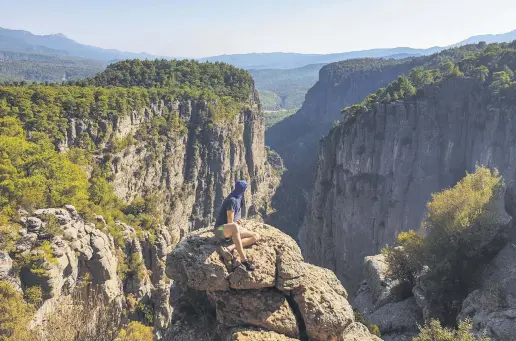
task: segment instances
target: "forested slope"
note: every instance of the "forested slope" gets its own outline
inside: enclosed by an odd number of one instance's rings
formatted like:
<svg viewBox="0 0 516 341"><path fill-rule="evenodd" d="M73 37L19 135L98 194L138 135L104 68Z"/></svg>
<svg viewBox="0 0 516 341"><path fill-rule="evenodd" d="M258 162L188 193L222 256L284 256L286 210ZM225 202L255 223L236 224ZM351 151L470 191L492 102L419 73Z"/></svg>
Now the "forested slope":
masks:
<svg viewBox="0 0 516 341"><path fill-rule="evenodd" d="M79 287L79 279L91 281L89 294L99 289L107 298L132 302L130 317L162 329L170 322L170 282L164 274L164 258L181 236L194 229L209 226L224 196L229 193L236 179L246 179L250 185L246 199L246 210L249 215L266 215L270 207L270 198L279 179L277 172L268 163L264 140L264 123L258 99L251 76L246 72L224 64L199 63L190 61L148 61L130 60L109 66L107 70L89 79L66 85L22 85L0 86L0 261L9 267L6 273L0 270L0 282L7 281L26 297L37 294L34 307L41 318L51 306Z"/></svg>

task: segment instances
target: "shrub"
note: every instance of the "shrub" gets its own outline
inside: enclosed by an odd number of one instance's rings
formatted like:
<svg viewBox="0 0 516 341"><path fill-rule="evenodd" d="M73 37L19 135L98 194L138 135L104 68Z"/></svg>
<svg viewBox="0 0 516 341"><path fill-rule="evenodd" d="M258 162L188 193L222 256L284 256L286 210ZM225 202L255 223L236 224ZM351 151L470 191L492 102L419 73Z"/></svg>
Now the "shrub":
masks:
<svg viewBox="0 0 516 341"><path fill-rule="evenodd" d="M6 221L5 223L1 221L3 215L0 211L0 250L5 250L3 251L9 252L13 251L15 247L15 243L20 237L18 232L21 227L17 224L10 224ZM5 217L8 215L4 216Z"/></svg>
<svg viewBox="0 0 516 341"><path fill-rule="evenodd" d="M457 330L453 330L445 328L443 328L438 320L431 320L426 326L420 329L420 334L413 341L489 341L489 338L481 337L475 338L471 332L472 326L471 321L461 321L459 325Z"/></svg>
<svg viewBox="0 0 516 341"><path fill-rule="evenodd" d="M136 302L136 306L135 310L137 313L143 320L147 325L152 325L154 320L154 311L153 307L149 304L141 301L137 303Z"/></svg>
<svg viewBox="0 0 516 341"><path fill-rule="evenodd" d="M467 296L469 286L473 281L472 274L490 259L491 255L498 250L490 250L490 244L495 238L500 226L500 218L494 205L501 192L502 180L497 171L479 167L474 173L469 174L454 187L432 195L432 200L428 203L426 216L422 223L426 236L420 235L413 231L399 234L395 248L387 247L383 250L388 262L390 275L395 279L413 282L426 264L428 268L425 278L429 302L438 307L443 319L451 323L455 320L458 304Z"/></svg>
<svg viewBox="0 0 516 341"><path fill-rule="evenodd" d="M410 231L401 233L397 236L396 247L392 248L388 246L382 250L382 254L384 254L389 265L389 276L396 279L414 284L416 275L422 267L424 259L422 258L424 247L424 237L418 234L415 231L411 230Z"/></svg>
<svg viewBox="0 0 516 341"><path fill-rule="evenodd" d="M381 334L378 326L370 323L370 322L366 320L365 316L360 312L356 310L354 312L355 321L360 323L366 326L371 334L381 337Z"/></svg>
<svg viewBox="0 0 516 341"><path fill-rule="evenodd" d="M122 329L115 340L116 341L153 341L153 333L152 328L135 321L131 321L126 328Z"/></svg>
<svg viewBox="0 0 516 341"><path fill-rule="evenodd" d="M111 146L110 151L113 153L117 153L122 151L130 146L135 144L135 142L134 138L132 134L130 134L124 137L115 136L111 141Z"/></svg>
<svg viewBox="0 0 516 341"><path fill-rule="evenodd" d="M41 228L41 233L45 234L51 237L57 236L58 235L62 235L63 231L62 231L55 215L49 214L45 214L41 216L41 218L45 223L42 229Z"/></svg>
<svg viewBox="0 0 516 341"><path fill-rule="evenodd" d="M38 277L44 277L48 276L48 266L51 264L56 264L57 260L53 254L53 249L51 244L48 240L44 240L35 250L37 252L15 254L17 255L14 259L14 267L17 272L23 269L29 270L34 275Z"/></svg>
<svg viewBox="0 0 516 341"><path fill-rule="evenodd" d="M33 312L31 307L25 303L20 294L8 283L4 281L0 281L0 341L22 341L34 339L32 333L27 329Z"/></svg>
<svg viewBox="0 0 516 341"><path fill-rule="evenodd" d="M42 290L40 286L33 286L25 289L24 293L24 297L27 302L32 305L36 306L40 304L42 302L43 296Z"/></svg>

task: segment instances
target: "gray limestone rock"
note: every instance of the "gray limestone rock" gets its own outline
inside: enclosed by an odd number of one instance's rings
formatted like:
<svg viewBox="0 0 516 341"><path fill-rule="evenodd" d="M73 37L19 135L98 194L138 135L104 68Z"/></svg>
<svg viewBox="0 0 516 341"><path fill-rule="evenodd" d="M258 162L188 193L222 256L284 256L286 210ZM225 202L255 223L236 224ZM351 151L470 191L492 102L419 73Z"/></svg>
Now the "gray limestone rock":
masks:
<svg viewBox="0 0 516 341"><path fill-rule="evenodd" d="M379 253L386 244L392 245L400 232L418 228L425 213L426 205L432 194L453 185L480 164L492 168L496 167L505 179L512 179L516 166L516 151L513 140L516 133L516 107L501 106L470 78L456 77L444 81L437 86L428 86L416 99L387 104L374 104L372 109L346 119L323 139L320 145L319 160L314 188L300 235L301 244L305 258L313 264L327 267L335 272L349 290L356 290L360 284L361 263L364 257Z"/></svg>
<svg viewBox="0 0 516 341"><path fill-rule="evenodd" d="M3 280L11 276L12 266L12 260L7 252L0 250L0 280Z"/></svg>
<svg viewBox="0 0 516 341"><path fill-rule="evenodd" d="M390 303L387 304L367 316L368 321L379 326L382 335L401 335L405 334L412 336L418 333L418 324L423 325L423 319L421 311L414 298L412 297L400 302Z"/></svg>
<svg viewBox="0 0 516 341"><path fill-rule="evenodd" d="M468 318L472 319L474 330L479 335L484 333L494 341L516 340L516 247L510 242L487 266L481 276L481 285L479 289L474 291L464 300L458 320Z"/></svg>

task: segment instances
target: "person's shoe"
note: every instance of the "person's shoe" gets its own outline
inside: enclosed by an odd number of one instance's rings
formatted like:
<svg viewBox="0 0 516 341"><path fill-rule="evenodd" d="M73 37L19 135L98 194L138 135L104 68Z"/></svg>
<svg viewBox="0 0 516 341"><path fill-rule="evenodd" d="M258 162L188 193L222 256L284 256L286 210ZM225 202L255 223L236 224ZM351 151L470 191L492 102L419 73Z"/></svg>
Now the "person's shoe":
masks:
<svg viewBox="0 0 516 341"><path fill-rule="evenodd" d="M246 271L253 271L257 268L248 260L245 260L241 262L240 267Z"/></svg>
<svg viewBox="0 0 516 341"><path fill-rule="evenodd" d="M226 247L222 246L218 249L219 253L226 263L231 263L233 259L233 255L232 254Z"/></svg>

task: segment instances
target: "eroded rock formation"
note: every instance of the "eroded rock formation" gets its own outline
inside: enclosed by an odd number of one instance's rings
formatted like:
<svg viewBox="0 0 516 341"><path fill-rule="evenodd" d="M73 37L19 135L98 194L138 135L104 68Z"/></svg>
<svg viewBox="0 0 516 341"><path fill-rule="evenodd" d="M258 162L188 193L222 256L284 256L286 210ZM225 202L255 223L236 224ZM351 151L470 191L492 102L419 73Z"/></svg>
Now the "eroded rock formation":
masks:
<svg viewBox="0 0 516 341"><path fill-rule="evenodd" d="M364 261L364 280L354 299L354 306L358 311L362 313L367 321L378 326L383 340L391 341L410 341L418 334L418 324L423 325L423 315L420 308L412 294L412 287L406 283L400 283L389 278L387 274L388 266L383 255L379 254L374 256L366 257Z"/></svg>
<svg viewBox="0 0 516 341"><path fill-rule="evenodd" d="M468 318L472 320L475 332L479 335L485 334L494 341L515 340L516 336L516 220L516 184L514 180L508 187L505 193L505 210L512 216L512 220L505 227L506 238L509 242L485 268L478 276L480 285L464 300L458 320Z"/></svg>
<svg viewBox="0 0 516 341"><path fill-rule="evenodd" d="M393 104L376 104L373 109L347 120L331 131L321 144L317 177L300 238L305 257L313 264L324 266L334 271L348 289L353 290L358 289L362 260L367 256L379 253L386 244L392 244L400 232L418 228L425 212L425 208L431 194L453 185L465 175L466 171L474 171L476 165L484 165L491 168L497 168L505 179L511 179L516 168L516 151L514 140L516 133L515 107L501 104L492 96L489 89L482 88L472 78L456 77L425 88L418 98L408 101L399 101Z"/></svg>
<svg viewBox="0 0 516 341"><path fill-rule="evenodd" d="M154 321L150 321L158 330L166 328L172 316L172 308L169 302L171 281L165 276L165 258L179 240L179 235L165 227L159 227L154 237L147 233L138 237L134 229L122 223L117 223L123 233L120 246L116 244L102 217L97 217L97 223L86 223L73 206L69 205L64 208L37 209L32 215L21 211L20 223L23 227L19 232L20 236L11 253L19 267L18 272L12 270L12 261L6 252L0 253L0 280L6 280L14 285L19 291L35 287L41 289L43 302L37 302L38 309L34 323L40 323L57 307L72 296L81 294L81 299L86 299L93 294L96 301L98 295L107 301L116 301L121 308L127 309L129 316L139 318L129 302L137 303L152 307Z"/></svg>
<svg viewBox="0 0 516 341"><path fill-rule="evenodd" d="M230 120L221 124L216 124L209 118L208 110L214 110L215 104L204 101L174 101L169 104L158 102L124 116L109 119L85 120L72 116L68 117L67 136L58 147L63 150L76 145L87 137L96 143L101 152L99 158L110 163L112 174L111 181L118 196L127 203L138 197L155 196L160 203L159 208L164 217L166 226L180 230L184 234L190 230L207 226L212 222L214 214L224 198L231 191L236 179L246 179L250 185L246 206L249 215L265 216L270 208L270 200L279 181L277 171L267 163L267 151L264 145L264 121L257 93L255 91L245 107ZM170 113L178 114L177 130L170 132L158 132L159 136L149 135L147 126L154 125ZM121 148L115 146L117 142L125 141Z"/></svg>
<svg viewBox="0 0 516 341"><path fill-rule="evenodd" d="M382 339L390 341L410 341L418 332L418 326L441 314L431 303L431 293L427 294L425 288L427 284L424 270L418 277L414 286L391 279L388 275L388 266L384 256L380 255L366 257L363 264L363 281L353 300L354 308L362 313L367 321L378 326L382 335ZM500 227L496 237L491 242L491 248L500 250L489 263L483 266L475 276L476 280L468 288L471 292L462 303L462 307L457 317L457 323L467 318L472 321L474 335L488 337L493 341L516 340L516 225L513 216L512 220ZM516 183L512 181L505 191L505 209L512 217L516 212Z"/></svg>
<svg viewBox="0 0 516 341"><path fill-rule="evenodd" d="M186 236L167 258L167 275L174 279L174 304L176 308L173 322L165 339L190 341L183 335L190 335L198 340L215 340L215 336L223 340L312 340L316 341L337 340L355 341L380 340L368 332L365 327L355 322L353 312L347 300L347 293L331 271L304 263L300 250L294 240L271 226L247 220L244 227L259 233L262 239L247 250L248 257L254 262L257 268L254 272L247 272L239 268L234 271L230 264L224 264L216 251L221 244L215 239L211 229L200 230ZM206 326L211 326L212 333L206 332ZM182 332L187 327L189 331Z"/></svg>

